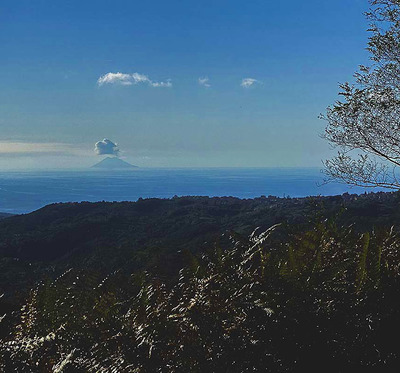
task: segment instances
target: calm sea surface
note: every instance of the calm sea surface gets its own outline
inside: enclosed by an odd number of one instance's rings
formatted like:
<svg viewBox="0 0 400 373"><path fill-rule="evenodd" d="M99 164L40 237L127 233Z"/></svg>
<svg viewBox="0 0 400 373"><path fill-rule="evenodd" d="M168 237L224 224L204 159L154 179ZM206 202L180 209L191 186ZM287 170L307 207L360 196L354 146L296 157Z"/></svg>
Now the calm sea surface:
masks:
<svg viewBox="0 0 400 373"><path fill-rule="evenodd" d="M275 169L271 168L235 169L148 169L120 172L91 171L57 171L35 172L0 172L0 212L21 213L30 212L50 203L59 202L84 201L136 201L139 197L146 198L152 197L169 198L175 195L182 196L192 195L211 196L233 196L243 198L252 198L264 195L299 197L314 195L334 195L346 192L355 193L362 193L365 189L357 188L352 188L339 184L320 185L324 179L319 169L309 168L289 168Z"/></svg>

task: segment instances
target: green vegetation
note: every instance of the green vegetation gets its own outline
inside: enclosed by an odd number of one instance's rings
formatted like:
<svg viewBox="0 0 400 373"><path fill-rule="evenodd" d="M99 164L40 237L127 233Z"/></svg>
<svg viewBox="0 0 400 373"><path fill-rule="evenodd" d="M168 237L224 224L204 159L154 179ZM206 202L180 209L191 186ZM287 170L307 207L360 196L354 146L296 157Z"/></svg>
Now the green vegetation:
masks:
<svg viewBox="0 0 400 373"><path fill-rule="evenodd" d="M378 230L360 234L351 229L338 228L332 219L315 222L312 228L301 233L278 224L265 231L256 230L249 238L233 233L231 246L223 251L219 246L198 257L187 253L187 264L173 284L169 284L157 276L142 271L130 274L117 271L104 278L93 270L69 270L54 281L46 280L32 290L10 332L0 344L3 372L166 372L325 371L393 371L400 357L397 345L391 342L396 338L400 321L398 302L400 291L400 241L392 230Z"/></svg>
<svg viewBox="0 0 400 373"><path fill-rule="evenodd" d="M310 228L310 221L322 217L337 217L339 226L348 226L352 224L357 232L371 231L375 227L388 227L400 224L400 205L397 193L373 193L359 196L345 194L341 196L305 198L286 198L266 197L244 200L233 198L184 197L169 199L146 199L135 202L109 203L75 203L53 204L27 215L14 216L0 221L0 294L5 293L4 298L10 309L18 309L29 291L43 276L53 280L69 268L94 270L105 276L118 269L128 273L144 270L171 281L177 278L178 271L186 264L184 252L188 251L194 254L199 254L212 247L217 240L222 250L229 247L227 232L234 231L244 236L249 236L256 226L264 230L275 224L282 223L300 230Z"/></svg>
<svg viewBox="0 0 400 373"><path fill-rule="evenodd" d="M54 204L28 215L10 217L0 221L0 294L4 294L0 299L0 366L3 372L155 372L172 372L317 371L390 371L399 361L398 347L390 342L396 335L400 322L397 300L399 296L400 241L391 225L400 222L398 193L374 193L359 196L353 195L299 199L267 197L251 200L230 198L185 197L168 200L149 199L131 203L90 203Z"/></svg>
<svg viewBox="0 0 400 373"><path fill-rule="evenodd" d="M342 99L327 109L327 114L321 117L327 121L324 137L334 146L339 149L338 155L325 162L325 171L328 178L348 184L370 187L382 187L396 190L400 188L399 170L400 164L399 128L400 113L399 108L400 98L399 94L400 90L400 4L399 0L370 0L371 10L366 15L370 24L369 30L371 34L367 48L370 54L370 66L360 66L359 71L354 75L356 84L345 83L340 86Z"/></svg>

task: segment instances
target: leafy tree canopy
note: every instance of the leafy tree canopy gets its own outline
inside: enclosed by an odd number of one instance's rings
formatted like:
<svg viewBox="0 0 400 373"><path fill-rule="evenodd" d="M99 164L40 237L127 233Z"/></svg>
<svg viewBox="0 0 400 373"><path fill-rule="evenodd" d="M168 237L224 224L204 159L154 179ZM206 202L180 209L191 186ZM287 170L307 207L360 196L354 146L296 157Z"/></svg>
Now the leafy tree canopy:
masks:
<svg viewBox="0 0 400 373"><path fill-rule="evenodd" d="M327 109L327 113L321 117L328 123L323 136L335 147L340 148L337 156L325 162L325 170L328 180L338 180L345 183L367 187L382 187L396 190L400 188L400 180L398 171L400 163L400 0L395 0L371 0L372 9L366 15L371 23L369 30L371 34L368 44L371 62L370 66L360 66L359 71L355 74L356 84L345 83L340 86L342 99Z"/></svg>

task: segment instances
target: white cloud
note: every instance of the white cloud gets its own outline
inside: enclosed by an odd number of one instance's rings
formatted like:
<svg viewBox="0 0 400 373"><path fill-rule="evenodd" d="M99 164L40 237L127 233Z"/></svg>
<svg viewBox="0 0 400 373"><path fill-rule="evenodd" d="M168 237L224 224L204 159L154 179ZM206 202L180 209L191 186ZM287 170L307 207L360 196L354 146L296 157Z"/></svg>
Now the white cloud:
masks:
<svg viewBox="0 0 400 373"><path fill-rule="evenodd" d="M199 78L198 81L199 85L203 86L209 88L207 87L211 87L211 85L209 83L209 78L207 77L202 77L204 78Z"/></svg>
<svg viewBox="0 0 400 373"><path fill-rule="evenodd" d="M243 80L242 78L241 86L245 88L248 88L252 86L257 83L261 83L259 81L253 78L244 78Z"/></svg>
<svg viewBox="0 0 400 373"><path fill-rule="evenodd" d="M129 76L133 79L133 80L135 84L146 82L150 81L148 77L145 75L137 73L134 73Z"/></svg>
<svg viewBox="0 0 400 373"><path fill-rule="evenodd" d="M133 84L132 80L132 76L129 74L125 74L118 72L116 73L108 73L100 77L97 82L99 86L101 86L105 84L116 84L127 85L131 85Z"/></svg>
<svg viewBox="0 0 400 373"><path fill-rule="evenodd" d="M107 155L105 154L119 156L120 151L116 143L114 143L108 139L106 138L101 141L96 142L94 150L97 155Z"/></svg>
<svg viewBox="0 0 400 373"><path fill-rule="evenodd" d="M172 82L169 80L165 81L167 82L149 82L149 84L153 87L172 87Z"/></svg>
<svg viewBox="0 0 400 373"><path fill-rule="evenodd" d="M163 82L152 81L148 76L138 73L129 74L119 73L121 72L113 73L109 72L99 78L97 82L99 86L107 84L132 85L143 84L147 84L152 87L172 87L172 84L170 80Z"/></svg>

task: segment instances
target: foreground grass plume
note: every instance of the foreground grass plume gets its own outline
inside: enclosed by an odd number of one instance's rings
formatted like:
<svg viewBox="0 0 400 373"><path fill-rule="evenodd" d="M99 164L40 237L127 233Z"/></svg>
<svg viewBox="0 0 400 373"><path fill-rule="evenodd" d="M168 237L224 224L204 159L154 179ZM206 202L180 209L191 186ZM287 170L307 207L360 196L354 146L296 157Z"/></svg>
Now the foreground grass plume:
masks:
<svg viewBox="0 0 400 373"><path fill-rule="evenodd" d="M0 342L1 372L243 372L250 371L293 372L322 370L334 372L360 370L389 371L399 363L399 350L391 342L399 330L400 318L397 303L400 292L400 242L393 230L357 233L351 228L338 228L333 220L320 220L309 230L300 232L283 225L276 225L266 231L257 230L248 238L231 232L232 246L224 251L218 247L200 256L187 253L187 266L180 271L179 279L173 284L144 272L129 275L118 270L104 279L96 271L70 270L54 281L44 281L32 291L10 331ZM6 315L1 321L3 325L13 319Z"/></svg>

